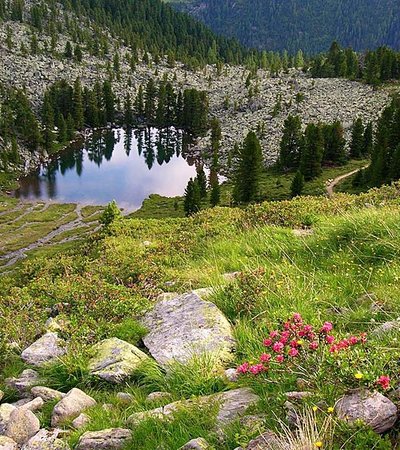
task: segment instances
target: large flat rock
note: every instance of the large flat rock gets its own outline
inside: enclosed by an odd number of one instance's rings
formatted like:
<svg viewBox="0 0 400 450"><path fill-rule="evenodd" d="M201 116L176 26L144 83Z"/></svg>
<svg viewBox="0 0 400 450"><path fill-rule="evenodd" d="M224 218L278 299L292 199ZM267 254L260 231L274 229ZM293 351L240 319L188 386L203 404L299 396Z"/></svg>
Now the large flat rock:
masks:
<svg viewBox="0 0 400 450"><path fill-rule="evenodd" d="M139 349L133 345L117 338L109 338L95 345L93 349L95 356L89 363L89 367L91 374L110 382L119 383L130 377L146 359L150 359L147 355Z"/></svg>
<svg viewBox="0 0 400 450"><path fill-rule="evenodd" d="M155 308L145 316L144 323L150 332L143 339L144 343L158 363L165 367L175 360L181 363L187 363L194 355L211 354L218 360L222 362L228 361L232 358L232 354L235 344L230 324L223 314L213 303L202 300L197 294L189 293L170 299L163 300L156 304Z"/></svg>
<svg viewBox="0 0 400 450"><path fill-rule="evenodd" d="M225 392L196 398L188 400L177 401L158 408L133 414L127 419L129 424L136 425L142 421L151 418L162 420L167 420L173 417L174 413L182 409L191 409L206 408L211 405L218 404L218 409L216 419L216 427L222 428L228 425L237 419L245 415L249 408L257 404L259 397L250 388L240 388Z"/></svg>

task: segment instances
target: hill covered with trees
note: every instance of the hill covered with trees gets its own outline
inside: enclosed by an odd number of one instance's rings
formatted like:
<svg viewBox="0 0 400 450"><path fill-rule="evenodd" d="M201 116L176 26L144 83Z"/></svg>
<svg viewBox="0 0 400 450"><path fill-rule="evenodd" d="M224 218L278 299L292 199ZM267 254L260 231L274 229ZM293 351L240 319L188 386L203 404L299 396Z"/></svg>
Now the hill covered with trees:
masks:
<svg viewBox="0 0 400 450"><path fill-rule="evenodd" d="M315 53L326 50L335 38L345 45L360 50L372 49L383 44L398 48L400 44L400 12L397 0L250 0L195 0L185 1L173 0L172 4L179 9L187 11L207 24L215 31L224 35L238 38L243 44L262 49L267 48L271 50L287 50L292 53L300 49L308 53Z"/></svg>

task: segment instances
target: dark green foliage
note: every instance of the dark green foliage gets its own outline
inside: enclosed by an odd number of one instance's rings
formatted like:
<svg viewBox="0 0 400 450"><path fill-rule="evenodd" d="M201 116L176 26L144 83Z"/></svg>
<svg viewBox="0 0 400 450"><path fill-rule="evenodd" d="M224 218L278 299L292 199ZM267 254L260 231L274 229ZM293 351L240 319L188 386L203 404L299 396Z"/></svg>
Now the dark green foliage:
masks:
<svg viewBox="0 0 400 450"><path fill-rule="evenodd" d="M243 144L239 150L238 158L235 176L234 197L237 202L241 203L245 203L257 200L259 193L259 184L263 166L262 150L261 149L260 143L255 133L251 130L245 139Z"/></svg>
<svg viewBox="0 0 400 450"><path fill-rule="evenodd" d="M345 150L346 142L344 136L344 132L342 124L338 120L332 124L323 124L322 129L324 144L323 162L326 163L345 164L347 159Z"/></svg>
<svg viewBox="0 0 400 450"><path fill-rule="evenodd" d="M116 220L121 217L121 212L115 200L112 201L112 202L108 204L101 216L99 220L102 225L106 228L107 228Z"/></svg>
<svg viewBox="0 0 400 450"><path fill-rule="evenodd" d="M387 47L380 47L376 50L356 54L351 48L343 49L334 41L328 53L319 55L314 58L311 65L311 74L315 77L329 78L330 77L345 77L351 79L363 79L369 84L375 87L383 82L394 79L400 79L400 53L393 50Z"/></svg>
<svg viewBox="0 0 400 450"><path fill-rule="evenodd" d="M219 181L218 182L218 177L213 177L215 178L212 178L210 183L211 187L210 196L210 205L213 207L217 206L220 202L220 194L221 196Z"/></svg>
<svg viewBox="0 0 400 450"><path fill-rule="evenodd" d="M184 195L184 210L186 215L189 216L194 214L200 210L201 201L200 190L197 181L191 178L188 183Z"/></svg>
<svg viewBox="0 0 400 450"><path fill-rule="evenodd" d="M230 0L173 0L177 8L191 12L215 31L226 36L234 36L247 46L278 51L288 50L293 55L299 48L309 54L325 51L335 39L358 50L363 50L381 45L399 46L400 38L400 13L397 0L247 0L234 3Z"/></svg>
<svg viewBox="0 0 400 450"><path fill-rule="evenodd" d="M299 166L302 149L304 140L301 128L301 119L297 116L291 116L290 114L284 123L283 136L280 144L279 165L283 170L290 170Z"/></svg>
<svg viewBox="0 0 400 450"><path fill-rule="evenodd" d="M321 128L320 126L313 124L309 124L306 129L305 134L305 138L304 149L301 158L300 169L306 181L308 181L320 175L322 169L321 165L324 149L324 141Z"/></svg>
<svg viewBox="0 0 400 450"><path fill-rule="evenodd" d="M350 145L350 156L353 158L360 158L365 155L366 151L364 147L365 140L364 139L364 128L363 123L361 118L357 118L355 122L353 123L351 140Z"/></svg>
<svg viewBox="0 0 400 450"><path fill-rule="evenodd" d="M125 98L124 109L124 119L125 125L129 128L133 126L133 113L130 95L128 93Z"/></svg>
<svg viewBox="0 0 400 450"><path fill-rule="evenodd" d="M73 56L73 51L71 43L68 41L67 41L64 52L64 56L67 58L72 58Z"/></svg>
<svg viewBox="0 0 400 450"><path fill-rule="evenodd" d="M201 199L205 198L207 195L207 178L205 174L203 166L199 166L197 169L197 174L196 179L199 189L199 191Z"/></svg>
<svg viewBox="0 0 400 450"><path fill-rule="evenodd" d="M293 198L297 196L301 195L304 187L304 178L303 174L299 171L297 171L295 176L291 184L291 197Z"/></svg>

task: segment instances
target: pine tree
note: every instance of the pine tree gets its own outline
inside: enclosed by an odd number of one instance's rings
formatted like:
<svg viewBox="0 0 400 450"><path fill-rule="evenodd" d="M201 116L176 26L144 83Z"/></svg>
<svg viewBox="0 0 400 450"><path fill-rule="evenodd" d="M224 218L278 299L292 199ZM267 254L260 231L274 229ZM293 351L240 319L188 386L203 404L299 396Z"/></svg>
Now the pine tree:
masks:
<svg viewBox="0 0 400 450"><path fill-rule="evenodd" d="M256 200L259 194L259 187L260 179L263 167L263 161L261 147L258 139L256 135L253 131L250 131L245 139L243 144L239 151L235 178L234 193L234 197L237 202L242 202L246 203Z"/></svg>
<svg viewBox="0 0 400 450"><path fill-rule="evenodd" d="M31 55L37 55L38 53L38 41L36 33L32 33L30 43L30 47Z"/></svg>
<svg viewBox="0 0 400 450"><path fill-rule="evenodd" d="M303 174L299 171L297 171L295 176L292 181L291 186L291 197L293 198L301 195L304 187L304 178Z"/></svg>
<svg viewBox="0 0 400 450"><path fill-rule="evenodd" d="M278 163L281 168L287 170L299 167L303 143L303 137L301 129L301 119L297 116L292 116L290 114L284 123L283 135L280 144L280 151Z"/></svg>
<svg viewBox="0 0 400 450"><path fill-rule="evenodd" d="M66 123L66 131L67 139L68 141L72 141L74 139L75 135L75 122L73 117L71 113L68 113Z"/></svg>
<svg viewBox="0 0 400 450"><path fill-rule="evenodd" d="M83 128L84 124L84 111L82 94L82 90L81 83L79 78L77 78L74 83L73 94L73 115L75 123L75 128L79 130Z"/></svg>
<svg viewBox="0 0 400 450"><path fill-rule="evenodd" d="M217 206L220 202L220 186L218 181L218 177L212 179L211 184L210 201L210 205L213 207Z"/></svg>
<svg viewBox="0 0 400 450"><path fill-rule="evenodd" d="M60 113L57 120L58 126L58 139L59 143L63 143L66 142L67 138L67 129L65 120L63 115Z"/></svg>
<svg viewBox="0 0 400 450"><path fill-rule="evenodd" d="M392 181L396 181L400 179L400 142L393 153L393 156L390 169L390 177Z"/></svg>
<svg viewBox="0 0 400 450"><path fill-rule="evenodd" d="M155 116L155 103L156 95L157 93L155 84L153 79L151 77L148 82L146 87L144 96L145 100L145 117L148 123L151 124L154 122Z"/></svg>
<svg viewBox="0 0 400 450"><path fill-rule="evenodd" d="M197 175L196 180L199 188L200 196L203 199L207 197L207 178L205 174L203 166L199 166L197 169Z"/></svg>
<svg viewBox="0 0 400 450"><path fill-rule="evenodd" d="M70 41L67 41L65 48L64 55L67 58L72 58L73 56L73 51L72 46Z"/></svg>
<svg viewBox="0 0 400 450"><path fill-rule="evenodd" d="M76 61L81 62L83 58L83 55L82 50L79 44L78 43L75 47L74 52L74 56Z"/></svg>
<svg viewBox="0 0 400 450"><path fill-rule="evenodd" d="M372 122L369 122L366 127L364 132L363 141L364 139L363 148L363 156L368 156L372 154L373 148L373 126Z"/></svg>
<svg viewBox="0 0 400 450"><path fill-rule="evenodd" d="M103 100L104 104L105 116L107 122L112 123L114 122L115 106L115 99L110 81L106 80L103 84Z"/></svg>
<svg viewBox="0 0 400 450"><path fill-rule="evenodd" d="M364 143L364 128L363 123L361 118L357 118L357 120L353 123L351 140L350 147L350 156L353 158L361 158L365 154Z"/></svg>
<svg viewBox="0 0 400 450"><path fill-rule="evenodd" d="M144 102L144 96L143 87L144 86L140 85L138 91L135 101L135 114L140 118L141 118L145 115Z"/></svg>
<svg viewBox="0 0 400 450"><path fill-rule="evenodd" d="M324 141L324 148L323 161L325 162L334 163L342 165L346 163L346 142L344 136L344 130L342 125L338 120L332 124L326 124L322 126L322 129Z"/></svg>
<svg viewBox="0 0 400 450"><path fill-rule="evenodd" d="M200 194L199 188L197 182L191 178L189 181L185 191L184 198L184 210L187 216L193 215L200 210L201 199Z"/></svg>
<svg viewBox="0 0 400 450"><path fill-rule="evenodd" d="M320 175L322 170L321 165L323 155L324 145L322 132L320 126L310 123L305 130L305 140L304 147L301 158L300 170L303 175L305 180L308 181Z"/></svg>
<svg viewBox="0 0 400 450"><path fill-rule="evenodd" d="M132 110L131 99L129 94L126 94L124 108L124 119L125 125L129 128L133 126L133 114Z"/></svg>

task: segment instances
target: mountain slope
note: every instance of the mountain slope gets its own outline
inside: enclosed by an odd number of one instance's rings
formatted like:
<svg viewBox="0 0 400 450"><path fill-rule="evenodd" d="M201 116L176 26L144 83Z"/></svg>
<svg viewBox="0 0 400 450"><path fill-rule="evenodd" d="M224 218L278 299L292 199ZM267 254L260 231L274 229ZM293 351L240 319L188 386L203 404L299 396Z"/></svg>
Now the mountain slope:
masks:
<svg viewBox="0 0 400 450"><path fill-rule="evenodd" d="M357 51L384 45L389 45L399 49L400 43L400 11L397 0L250 0L198 0L180 1L171 1L175 7L189 12L210 26L215 31L224 35L237 37L244 44L269 50L280 50L287 49L290 53L300 49L309 52L317 52L327 50L331 42L336 39L346 46L353 46Z"/></svg>

